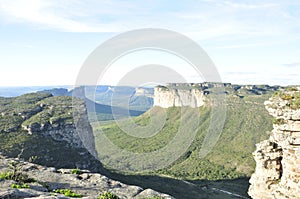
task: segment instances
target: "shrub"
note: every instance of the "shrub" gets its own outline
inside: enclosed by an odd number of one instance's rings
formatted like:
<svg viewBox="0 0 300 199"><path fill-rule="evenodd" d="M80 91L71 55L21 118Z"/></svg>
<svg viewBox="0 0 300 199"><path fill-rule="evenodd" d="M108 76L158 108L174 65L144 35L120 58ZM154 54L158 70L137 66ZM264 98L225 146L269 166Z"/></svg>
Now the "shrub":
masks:
<svg viewBox="0 0 300 199"><path fill-rule="evenodd" d="M53 191L56 193L59 193L64 195L68 197L80 198L83 197L81 194L78 194L68 189L58 189Z"/></svg>
<svg viewBox="0 0 300 199"><path fill-rule="evenodd" d="M24 183L25 184L11 184L10 186L11 188L24 189L29 189L30 187L30 186Z"/></svg>
<svg viewBox="0 0 300 199"><path fill-rule="evenodd" d="M4 172L0 174L0 179L13 180L19 183L26 183L35 182L35 180L31 178L26 174L22 172L22 168L23 164L19 161L11 161L9 164L9 170Z"/></svg>
<svg viewBox="0 0 300 199"><path fill-rule="evenodd" d="M282 118L277 118L279 119L274 118L272 122L274 123L272 124L283 125L285 122L286 121Z"/></svg>
<svg viewBox="0 0 300 199"><path fill-rule="evenodd" d="M110 192L106 192L102 193L98 198L95 199L119 199L119 197L114 194Z"/></svg>
<svg viewBox="0 0 300 199"><path fill-rule="evenodd" d="M76 175L82 174L82 171L80 169L76 168L77 169L73 169L71 172L71 174L78 174Z"/></svg>
<svg viewBox="0 0 300 199"><path fill-rule="evenodd" d="M284 100L291 100L295 98L291 95L289 94L284 94L280 96L282 97L281 98Z"/></svg>

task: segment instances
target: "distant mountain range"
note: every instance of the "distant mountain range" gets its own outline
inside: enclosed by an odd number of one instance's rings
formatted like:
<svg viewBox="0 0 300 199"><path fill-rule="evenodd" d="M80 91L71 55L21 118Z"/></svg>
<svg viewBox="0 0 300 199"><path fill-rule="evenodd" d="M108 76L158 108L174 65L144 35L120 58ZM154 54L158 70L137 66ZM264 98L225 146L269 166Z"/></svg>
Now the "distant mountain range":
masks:
<svg viewBox="0 0 300 199"><path fill-rule="evenodd" d="M15 97L19 96L23 94L35 92L39 91L55 89L56 88L60 88L71 89L72 87L73 86L62 85L60 86L36 86L18 87L0 87L0 97Z"/></svg>
<svg viewBox="0 0 300 199"><path fill-rule="evenodd" d="M140 115L149 109L153 106L153 88L136 88L128 86L110 86L105 85L101 86L87 86L74 88L71 86L44 86L22 87L0 87L0 97L16 97L28 93L38 92L39 93L49 93L55 96L73 96L74 92L79 97L85 100L90 116L94 115L96 112L96 118L89 117L93 120L105 120L120 119L126 117L132 116L136 116Z"/></svg>

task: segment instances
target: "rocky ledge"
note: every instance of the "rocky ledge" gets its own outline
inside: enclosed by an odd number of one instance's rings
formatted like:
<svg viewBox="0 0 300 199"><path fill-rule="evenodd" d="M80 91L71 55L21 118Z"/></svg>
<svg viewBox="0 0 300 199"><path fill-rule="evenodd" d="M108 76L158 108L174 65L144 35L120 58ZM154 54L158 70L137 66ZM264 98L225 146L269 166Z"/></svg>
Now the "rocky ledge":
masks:
<svg viewBox="0 0 300 199"><path fill-rule="evenodd" d="M256 145L257 149L253 154L256 162L256 169L250 180L251 185L248 192L251 197L255 199L275 199L294 198L292 199L300 198L300 117L300 87L291 87L285 91L277 92L269 101L265 102L266 108L274 118L273 123L273 128L269 140L266 140Z"/></svg>
<svg viewBox="0 0 300 199"><path fill-rule="evenodd" d="M71 198L62 193L62 190L67 190L71 193L75 193L73 197L77 197L89 199L89 198L94 199L98 197L105 192L113 194L118 197L111 197L114 198L126 199L129 198L152 198L157 197L168 199L174 199L171 196L148 189L143 189L137 186L127 185L117 181L112 180L98 173L92 173L88 170L68 169L58 169L51 167L45 167L40 165L5 157L0 155L0 198L3 199L32 198L46 199L67 198ZM5 173L14 172L12 166L12 162L17 163L14 167L20 179L20 176L26 176L27 180L30 179L24 186L24 183L20 183L17 179L15 180L5 178ZM24 188L17 187L18 185Z"/></svg>

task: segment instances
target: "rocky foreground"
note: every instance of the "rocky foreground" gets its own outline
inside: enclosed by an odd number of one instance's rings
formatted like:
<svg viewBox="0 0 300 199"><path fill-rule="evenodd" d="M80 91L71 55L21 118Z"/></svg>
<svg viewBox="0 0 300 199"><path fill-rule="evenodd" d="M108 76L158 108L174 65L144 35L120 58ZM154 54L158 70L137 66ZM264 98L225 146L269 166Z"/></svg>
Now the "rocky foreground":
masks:
<svg viewBox="0 0 300 199"><path fill-rule="evenodd" d="M249 195L254 199L281 199L294 198L292 199L300 198L300 87L295 87L286 91L280 92L268 101L265 104L268 111L274 117L273 124L274 129L272 131L269 139L257 144L257 148L254 153L254 157L256 162L256 170L250 180L251 185L249 191Z"/></svg>
<svg viewBox="0 0 300 199"><path fill-rule="evenodd" d="M117 181L112 180L98 173L92 173L87 170L57 169L53 167L47 167L27 162L20 161L17 159L8 158L0 155L0 198L3 199L32 198L46 199L67 198L72 198L60 193L55 193L61 190L69 190L76 194L75 196L88 199L95 199L105 192L113 193L121 199L134 198L150 198L159 197L167 199L171 199L174 197L148 189L144 189L137 186L127 185ZM11 164L13 162L17 163L17 173L28 177L27 183L22 183L18 180L4 179L3 174L13 171ZM12 188L13 186L17 186L19 185L27 188Z"/></svg>

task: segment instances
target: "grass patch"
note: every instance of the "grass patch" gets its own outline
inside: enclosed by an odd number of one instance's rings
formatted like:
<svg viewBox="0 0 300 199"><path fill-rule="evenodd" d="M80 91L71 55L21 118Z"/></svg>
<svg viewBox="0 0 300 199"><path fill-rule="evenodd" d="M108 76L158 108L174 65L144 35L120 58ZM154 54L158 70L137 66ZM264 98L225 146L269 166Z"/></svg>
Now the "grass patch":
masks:
<svg viewBox="0 0 300 199"><path fill-rule="evenodd" d="M27 184L11 184L10 186L11 188L24 189L30 189L30 186Z"/></svg>
<svg viewBox="0 0 300 199"><path fill-rule="evenodd" d="M80 194L78 194L74 192L69 189L58 189L53 191L56 193L62 194L68 197L79 198L84 197Z"/></svg>

